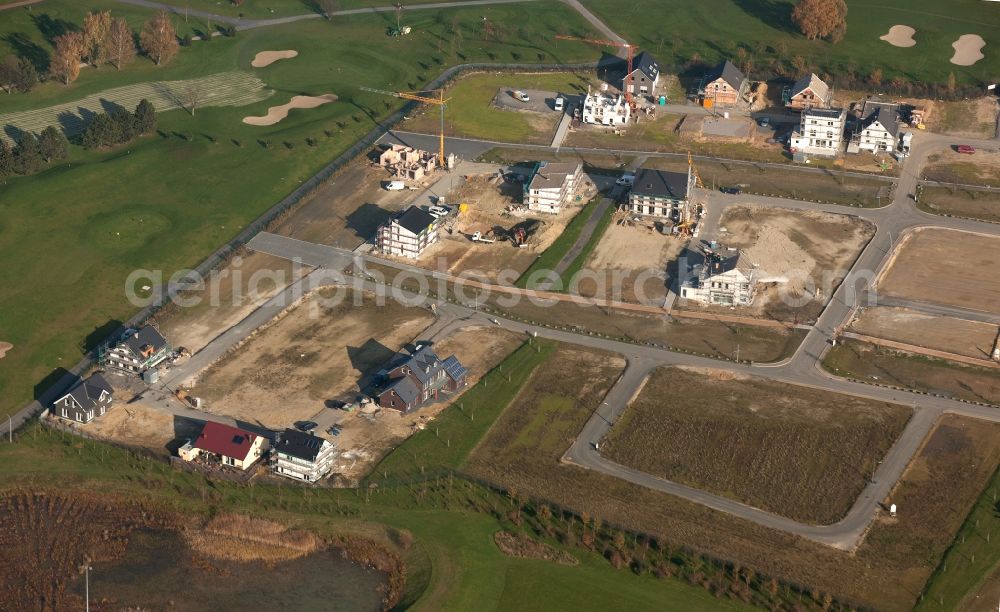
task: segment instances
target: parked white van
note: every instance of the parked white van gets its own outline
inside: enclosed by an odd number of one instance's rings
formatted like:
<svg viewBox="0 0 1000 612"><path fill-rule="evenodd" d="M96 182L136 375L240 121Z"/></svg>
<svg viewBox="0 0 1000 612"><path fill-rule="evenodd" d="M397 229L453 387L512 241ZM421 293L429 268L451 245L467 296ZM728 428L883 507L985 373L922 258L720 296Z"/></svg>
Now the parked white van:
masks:
<svg viewBox="0 0 1000 612"><path fill-rule="evenodd" d="M404 181L391 181L385 184L385 189L391 191L395 191L404 190L406 187Z"/></svg>

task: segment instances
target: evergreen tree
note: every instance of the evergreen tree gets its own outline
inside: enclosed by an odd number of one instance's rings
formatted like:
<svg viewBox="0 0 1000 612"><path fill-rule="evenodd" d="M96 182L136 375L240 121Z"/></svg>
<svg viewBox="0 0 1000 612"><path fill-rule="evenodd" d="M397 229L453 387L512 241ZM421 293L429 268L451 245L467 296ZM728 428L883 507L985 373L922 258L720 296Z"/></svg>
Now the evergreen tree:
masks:
<svg viewBox="0 0 1000 612"><path fill-rule="evenodd" d="M102 113L95 116L84 130L81 140L84 147L90 149L106 147L111 146L114 142L114 127L110 117L106 114Z"/></svg>
<svg viewBox="0 0 1000 612"><path fill-rule="evenodd" d="M44 159L39 142L33 133L29 132L24 132L14 150L15 166L15 170L18 174L27 175L33 174L39 171L44 164Z"/></svg>
<svg viewBox="0 0 1000 612"><path fill-rule="evenodd" d="M37 71L33 63L27 59L21 59L18 65L18 79L16 85L16 89L22 93L27 93L38 83L39 79Z"/></svg>
<svg viewBox="0 0 1000 612"><path fill-rule="evenodd" d="M0 177L5 177L14 174L15 168L14 157L12 149L5 139L0 139Z"/></svg>
<svg viewBox="0 0 1000 612"><path fill-rule="evenodd" d="M46 161L59 160L66 158L68 154L68 142L62 130L54 126L49 126L40 134L39 141L41 152Z"/></svg>
<svg viewBox="0 0 1000 612"><path fill-rule="evenodd" d="M15 91L20 78L18 57L11 55L7 55L0 64L0 89L4 89L7 93L11 93Z"/></svg>
<svg viewBox="0 0 1000 612"><path fill-rule="evenodd" d="M140 134L149 134L156 130L157 121L154 106L146 99L142 99L137 106L135 112L137 131Z"/></svg>
<svg viewBox="0 0 1000 612"><path fill-rule="evenodd" d="M137 134L134 116L128 111L124 109L116 109L109 115L114 126L115 139L113 144L118 144L131 141Z"/></svg>

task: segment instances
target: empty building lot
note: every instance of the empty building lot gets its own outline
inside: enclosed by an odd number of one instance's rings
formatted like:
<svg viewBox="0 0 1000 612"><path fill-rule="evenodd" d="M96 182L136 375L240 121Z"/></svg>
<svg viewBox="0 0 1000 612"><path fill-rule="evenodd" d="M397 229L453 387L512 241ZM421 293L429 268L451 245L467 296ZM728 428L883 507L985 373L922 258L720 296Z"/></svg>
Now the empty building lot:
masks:
<svg viewBox="0 0 1000 612"><path fill-rule="evenodd" d="M602 444L600 453L617 462L664 478L723 495L775 513L808 523L829 524L839 520L856 500L872 472L908 421L911 411L905 407L803 388L789 395L787 385L718 371L667 367L654 372Z"/></svg>
<svg viewBox="0 0 1000 612"><path fill-rule="evenodd" d="M944 229L922 229L907 235L898 247L893 260L876 285L880 294L892 297L989 312L994 312L1000 299L1000 238Z"/></svg>
<svg viewBox="0 0 1000 612"><path fill-rule="evenodd" d="M862 308L850 326L850 330L864 335L979 359L989 359L998 333L997 325L987 323L927 314L905 308L887 307Z"/></svg>

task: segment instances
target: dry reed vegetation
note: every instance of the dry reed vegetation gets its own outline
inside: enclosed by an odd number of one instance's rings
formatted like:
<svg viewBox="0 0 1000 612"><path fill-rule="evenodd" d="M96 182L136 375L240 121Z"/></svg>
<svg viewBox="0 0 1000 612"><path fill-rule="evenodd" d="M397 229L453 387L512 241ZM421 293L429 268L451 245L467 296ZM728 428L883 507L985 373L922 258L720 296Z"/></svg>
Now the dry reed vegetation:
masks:
<svg viewBox="0 0 1000 612"><path fill-rule="evenodd" d="M280 524L267 520L234 514L222 514L211 519L203 527L184 531L185 540L196 552L210 559L243 562L263 561L269 563L274 563L291 560L315 552L323 546L321 540L309 531L291 530Z"/></svg>

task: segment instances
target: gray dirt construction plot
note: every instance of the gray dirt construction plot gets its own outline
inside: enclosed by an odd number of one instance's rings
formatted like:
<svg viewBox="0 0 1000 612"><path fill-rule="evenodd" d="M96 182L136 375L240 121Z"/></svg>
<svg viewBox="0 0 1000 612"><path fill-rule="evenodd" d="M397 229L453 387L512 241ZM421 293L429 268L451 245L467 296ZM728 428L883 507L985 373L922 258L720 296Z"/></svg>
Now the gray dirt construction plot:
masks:
<svg viewBox="0 0 1000 612"><path fill-rule="evenodd" d="M114 88L71 102L38 109L9 113L0 115L0 137L11 138L20 131L40 132L50 125L60 126L69 135L79 133L91 117L98 113L124 108L132 112L142 99L148 99L158 112L186 107L185 99L190 97L192 91L197 91L199 96L198 106L243 106L266 99L274 93L262 80L248 73L234 71L193 79L174 81L152 81Z"/></svg>

